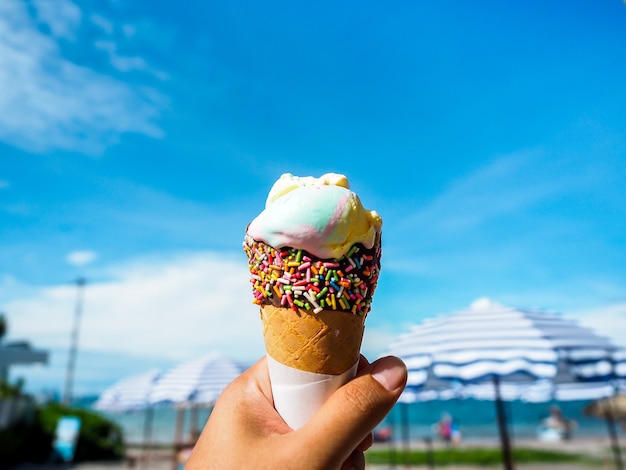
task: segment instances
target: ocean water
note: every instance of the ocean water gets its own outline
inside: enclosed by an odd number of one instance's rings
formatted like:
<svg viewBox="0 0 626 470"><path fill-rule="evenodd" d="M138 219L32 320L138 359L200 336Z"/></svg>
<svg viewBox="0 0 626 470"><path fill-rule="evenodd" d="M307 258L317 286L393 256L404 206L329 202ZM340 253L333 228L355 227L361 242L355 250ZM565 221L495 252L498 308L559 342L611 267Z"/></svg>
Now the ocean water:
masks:
<svg viewBox="0 0 626 470"><path fill-rule="evenodd" d="M408 404L397 404L385 419L381 425L393 427L393 440L421 440L428 437L434 438L433 425L439 421L443 413L449 413L460 426L464 441L498 439L495 402L487 400L464 399L458 400L433 401ZM566 418L576 420L577 426L573 433L573 437L607 437L606 421L583 415L582 409L589 401L576 401L556 403L527 403L518 401L504 402L509 431L513 439L536 439L538 427L542 419L546 417L551 406L558 405ZM155 443L169 443L174 442L177 412L172 407L158 407L153 410L152 426L150 425L148 413L144 410L128 412L109 412L103 413L121 426L124 432L127 442L140 443L147 441ZM194 428L201 430L209 416L211 409L199 409L195 415L191 410L184 411L184 436L189 436ZM620 437L625 437L626 433L620 429Z"/></svg>
<svg viewBox="0 0 626 470"><path fill-rule="evenodd" d="M434 428L444 413L450 414L460 427L464 441L481 440L495 440L499 439L495 401L466 399L424 402L409 404L398 404L383 421L383 425L392 426L396 440L405 439L407 434L411 440L437 437ZM555 405L560 407L566 419L574 420L576 424L572 437L595 437L607 435L607 426L604 420L583 415L582 408L590 402L582 401L539 403L529 403L518 401L506 401L504 407L509 433L513 439L537 439L540 422L548 416L550 407Z"/></svg>

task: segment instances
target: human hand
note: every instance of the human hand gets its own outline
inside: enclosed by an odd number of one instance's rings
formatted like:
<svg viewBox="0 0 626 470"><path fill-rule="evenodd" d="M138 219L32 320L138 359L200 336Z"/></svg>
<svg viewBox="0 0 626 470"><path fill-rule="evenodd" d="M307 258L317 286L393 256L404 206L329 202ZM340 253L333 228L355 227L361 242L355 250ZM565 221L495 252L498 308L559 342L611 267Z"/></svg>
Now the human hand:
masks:
<svg viewBox="0 0 626 470"><path fill-rule="evenodd" d="M321 470L344 469L361 469L365 467L364 452L373 444L372 431L382 420L395 404L406 384L407 370L403 362L395 357L382 358L370 364L362 355L357 376L334 393L308 423L294 431L282 419L274 408L267 363L264 357L231 383L221 394L199 439L195 446L185 467L186 470L207 469L302 469Z"/></svg>

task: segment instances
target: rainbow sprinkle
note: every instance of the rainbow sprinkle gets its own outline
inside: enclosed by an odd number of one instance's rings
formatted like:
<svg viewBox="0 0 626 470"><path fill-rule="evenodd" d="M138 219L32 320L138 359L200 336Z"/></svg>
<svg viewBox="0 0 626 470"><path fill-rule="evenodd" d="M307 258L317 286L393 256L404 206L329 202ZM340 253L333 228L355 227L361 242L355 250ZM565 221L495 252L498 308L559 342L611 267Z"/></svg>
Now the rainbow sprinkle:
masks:
<svg viewBox="0 0 626 470"><path fill-rule="evenodd" d="M270 304L296 309L301 308L317 313L325 309L351 312L356 315L366 315L370 309L373 294L377 284L380 270L381 244L379 234L373 247L369 250L361 244L355 244L347 254L340 259L331 259L321 260L304 251L288 247L277 249L246 236L242 247L248 257L254 303L259 305Z"/></svg>

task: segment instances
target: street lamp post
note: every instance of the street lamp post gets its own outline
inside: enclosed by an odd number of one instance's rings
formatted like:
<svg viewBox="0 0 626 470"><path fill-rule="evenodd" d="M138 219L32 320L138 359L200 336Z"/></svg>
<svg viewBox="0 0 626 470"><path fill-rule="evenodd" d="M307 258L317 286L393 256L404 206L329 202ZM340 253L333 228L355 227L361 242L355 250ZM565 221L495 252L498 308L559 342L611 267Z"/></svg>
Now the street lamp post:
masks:
<svg viewBox="0 0 626 470"><path fill-rule="evenodd" d="M82 277L75 280L77 287L77 293L74 317L74 322L71 337L71 342L68 360L67 369L65 388L62 403L70 407L72 398L72 389L78 344L80 321L82 313L83 299L83 291L86 283L86 279Z"/></svg>

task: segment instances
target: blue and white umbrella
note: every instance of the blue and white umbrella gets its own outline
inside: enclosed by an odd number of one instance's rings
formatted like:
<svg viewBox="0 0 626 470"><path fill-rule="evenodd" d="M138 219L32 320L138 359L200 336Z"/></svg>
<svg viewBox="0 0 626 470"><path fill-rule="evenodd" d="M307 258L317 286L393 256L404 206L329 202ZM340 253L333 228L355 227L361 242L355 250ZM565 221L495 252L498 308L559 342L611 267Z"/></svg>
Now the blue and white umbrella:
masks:
<svg viewBox="0 0 626 470"><path fill-rule="evenodd" d="M485 394L487 389L480 384L492 382L490 395L495 401L506 469L512 468L510 445L502 400L516 396L523 390L524 384L514 384L519 381L554 381L564 366L575 381L606 381L618 376L626 363L618 348L607 339L561 316L536 310L514 308L501 305L488 299L479 299L466 309L424 321L398 337L391 345L388 352L403 359L409 371L408 383L403 401L422 395L430 388L442 393L441 381L448 382L457 393L468 396Z"/></svg>
<svg viewBox="0 0 626 470"><path fill-rule="evenodd" d="M559 361L565 362L570 368L570 373L578 380L601 380L617 372L618 363L614 353L619 349L607 339L559 315L503 306L487 299L478 299L470 308L425 321L399 336L390 347L390 352L404 359L409 369L409 387L420 388L431 378L466 383L478 383L494 378L513 380L522 378L551 379L557 376Z"/></svg>
<svg viewBox="0 0 626 470"><path fill-rule="evenodd" d="M152 404L175 404L209 406L213 404L226 386L244 371L244 367L234 361L227 358L218 353L212 353L201 357L186 361L165 372L153 389L149 399Z"/></svg>
<svg viewBox="0 0 626 470"><path fill-rule="evenodd" d="M625 382L615 381L583 382L576 382L556 383L551 380L540 380L532 383L514 382L500 382L500 395L503 400L508 401L517 400L529 403L542 403L552 401L562 402L567 401L576 401L593 400L612 395L621 390L626 390ZM496 400L495 389L492 383L462 385L452 398L464 399L469 398L483 400ZM420 390L421 396L426 396L429 390Z"/></svg>
<svg viewBox="0 0 626 470"><path fill-rule="evenodd" d="M192 413L189 433L193 441L197 436L198 431L197 419L198 407L212 407L226 386L244 371L244 366L215 352L210 354L184 362L174 367L165 373L155 386L150 395L150 403L157 405L162 404L178 406L174 440L178 444L182 439L185 416L185 408L190 408Z"/></svg>
<svg viewBox="0 0 626 470"><path fill-rule="evenodd" d="M95 409L103 411L128 411L144 409L148 406L151 392L161 374L160 370L156 369L152 369L147 372L124 378L115 383L103 391L93 405Z"/></svg>
<svg viewBox="0 0 626 470"><path fill-rule="evenodd" d="M141 464L146 464L149 459L149 448L152 435L154 412L149 400L152 392L157 382L161 376L161 370L154 368L146 372L130 376L122 379L103 391L93 405L94 409L102 411L124 412L144 410L144 422L142 455Z"/></svg>

